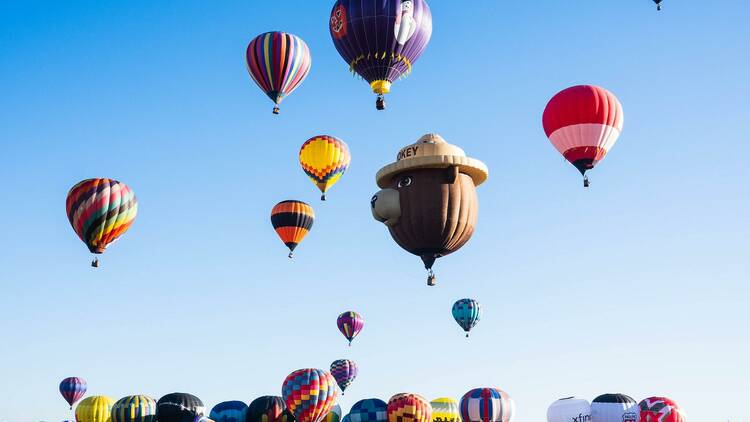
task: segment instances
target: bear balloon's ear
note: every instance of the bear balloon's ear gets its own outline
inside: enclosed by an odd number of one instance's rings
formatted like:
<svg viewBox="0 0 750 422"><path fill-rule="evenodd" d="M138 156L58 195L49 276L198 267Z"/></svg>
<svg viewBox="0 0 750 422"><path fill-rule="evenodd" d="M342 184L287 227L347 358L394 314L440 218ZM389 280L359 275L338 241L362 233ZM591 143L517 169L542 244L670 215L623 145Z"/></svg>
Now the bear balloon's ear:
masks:
<svg viewBox="0 0 750 422"><path fill-rule="evenodd" d="M446 172L448 183L451 184L455 183L456 179L458 178L459 170L458 166L453 166L446 168Z"/></svg>

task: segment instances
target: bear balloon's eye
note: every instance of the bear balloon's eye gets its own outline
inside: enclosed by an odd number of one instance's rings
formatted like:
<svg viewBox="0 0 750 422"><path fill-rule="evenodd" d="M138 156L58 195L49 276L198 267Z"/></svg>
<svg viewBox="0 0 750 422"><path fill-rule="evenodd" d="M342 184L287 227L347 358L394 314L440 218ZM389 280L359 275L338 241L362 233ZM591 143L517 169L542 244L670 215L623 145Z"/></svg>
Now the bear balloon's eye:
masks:
<svg viewBox="0 0 750 422"><path fill-rule="evenodd" d="M411 185L412 181L411 177L407 176L405 176L399 180L398 185L399 188L403 187L407 187Z"/></svg>

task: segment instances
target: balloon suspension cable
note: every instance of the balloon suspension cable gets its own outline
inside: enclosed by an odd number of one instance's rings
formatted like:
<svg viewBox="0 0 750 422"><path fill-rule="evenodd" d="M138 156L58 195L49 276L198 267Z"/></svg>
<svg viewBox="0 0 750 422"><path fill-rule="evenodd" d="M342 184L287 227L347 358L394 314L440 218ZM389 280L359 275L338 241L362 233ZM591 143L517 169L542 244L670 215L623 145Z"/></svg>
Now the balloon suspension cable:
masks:
<svg viewBox="0 0 750 422"><path fill-rule="evenodd" d="M100 267L99 266L99 262L98 257L94 257L94 258L91 263L91 267L96 268Z"/></svg>
<svg viewBox="0 0 750 422"><path fill-rule="evenodd" d="M432 269L429 269L428 272L427 285L430 286L435 286L436 284L436 278L434 273Z"/></svg>
<svg viewBox="0 0 750 422"><path fill-rule="evenodd" d="M280 112L280 108L277 106L276 105L273 109L273 113L274 115L278 115Z"/></svg>
<svg viewBox="0 0 750 422"><path fill-rule="evenodd" d="M584 174L583 186L586 188L590 186L590 183L588 177L585 175Z"/></svg>
<svg viewBox="0 0 750 422"><path fill-rule="evenodd" d="M379 110L384 110L386 107L384 97L382 94L378 94L376 101L376 109Z"/></svg>
<svg viewBox="0 0 750 422"><path fill-rule="evenodd" d="M290 254L289 252L288 257L289 259L293 259L294 255L294 253L290 251Z"/></svg>

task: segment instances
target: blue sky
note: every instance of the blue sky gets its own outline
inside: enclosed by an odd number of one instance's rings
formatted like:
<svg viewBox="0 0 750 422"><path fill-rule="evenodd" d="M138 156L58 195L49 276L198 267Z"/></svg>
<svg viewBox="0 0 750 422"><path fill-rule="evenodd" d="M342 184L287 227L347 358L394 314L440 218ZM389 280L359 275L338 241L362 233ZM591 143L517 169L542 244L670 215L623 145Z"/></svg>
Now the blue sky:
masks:
<svg viewBox="0 0 750 422"><path fill-rule="evenodd" d="M517 400L519 422L543 420L548 404L563 396L622 392L639 399L666 394L682 404L692 421L750 420L744 399L750 391L747 297L750 200L747 133L749 85L747 81L750 6L744 1L666 0L660 14L648 0L470 2L430 1L435 23L432 41L410 77L395 84L386 112L376 112L367 84L351 77L328 36L329 1L240 2L4 2L0 7L0 179L0 229L0 331L3 341L0 421L61 420L71 417L56 387L61 378L74 375L88 379L90 394L159 396L174 391L193 392L210 407L220 401L278 394L284 377L295 368L326 366L344 356L359 362L360 376L339 402L346 411L357 399L407 392L458 398L473 386L497 386ZM478 190L481 205L477 230L469 245L436 265L440 286L427 289L419 259L401 250L368 211L376 170L394 160L397 151L427 132L437 132L489 166L491 179ZM617 94L625 110L624 132L608 157L591 173L592 187L583 191L578 173L549 144L540 125L546 100L559 90L578 83L600 84ZM134 227L104 255L102 268L91 270L88 253L69 226L64 210L65 193L77 180L106 176L126 182L139 196L140 210ZM248 77L243 60L245 46L256 34L270 30L292 31L307 41L313 54L312 74L273 117L270 102ZM354 157L350 169L324 204L297 164L297 149L307 138L324 132L347 141ZM268 222L271 206L287 197L309 201L318 213L314 228L291 262ZM485 305L484 317L467 342L449 314L453 300L473 296ZM337 314L355 308L366 317L365 330L350 349L334 325Z"/></svg>

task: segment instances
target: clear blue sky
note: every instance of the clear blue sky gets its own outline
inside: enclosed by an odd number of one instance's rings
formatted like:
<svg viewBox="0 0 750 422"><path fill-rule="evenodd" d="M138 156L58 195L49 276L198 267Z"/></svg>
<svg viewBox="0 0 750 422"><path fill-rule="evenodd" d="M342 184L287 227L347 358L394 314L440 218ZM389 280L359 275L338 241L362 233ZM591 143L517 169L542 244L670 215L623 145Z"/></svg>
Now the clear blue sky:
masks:
<svg viewBox="0 0 750 422"><path fill-rule="evenodd" d="M277 393L286 374L301 367L327 367L335 358L350 357L359 363L360 375L340 402L345 411L360 397L388 397L401 391L456 398L476 386L499 386L518 401L518 422L542 421L548 404L562 396L623 392L639 399L660 393L681 402L692 421L750 421L745 399L750 392L748 321L750 212L748 156L750 7L745 0L666 0L660 14L649 0L431 1L434 18L433 40L408 79L395 83L387 112L376 112L367 84L351 77L329 38L327 22L332 0L253 1L3 2L0 6L0 198L0 332L2 339L0 421L57 421L71 417L56 387L62 377L74 375L88 379L90 394L159 396L172 391L193 392L210 407L220 401ZM397 150L428 132L437 132L489 166L491 179L478 190L481 207L476 235L461 251L438 262L439 287L427 288L419 259L398 248L368 210L376 170L394 160ZM579 83L599 84L616 93L625 108L625 130L609 156L591 173L592 187L584 191L578 174L550 145L540 125L546 101L560 89ZM89 253L71 230L64 211L65 194L74 183L88 177L112 177L130 184L140 200L139 215L133 228L104 255L102 268L91 270ZM292 31L307 40L313 55L312 73L274 118L269 102L248 77L242 57L249 39L267 30ZM354 157L349 171L324 202L297 165L297 151L303 141L319 132L335 135L348 142ZM268 221L271 206L287 197L309 201L317 211L314 228L291 263ZM449 315L452 302L470 296L484 303L485 317L467 342ZM366 317L365 330L350 349L334 326L337 314L352 308Z"/></svg>

